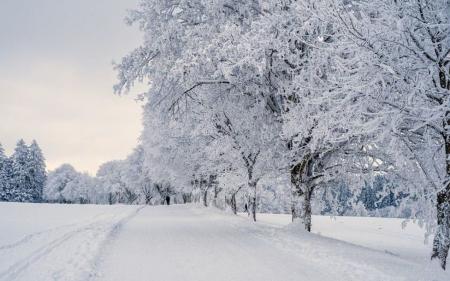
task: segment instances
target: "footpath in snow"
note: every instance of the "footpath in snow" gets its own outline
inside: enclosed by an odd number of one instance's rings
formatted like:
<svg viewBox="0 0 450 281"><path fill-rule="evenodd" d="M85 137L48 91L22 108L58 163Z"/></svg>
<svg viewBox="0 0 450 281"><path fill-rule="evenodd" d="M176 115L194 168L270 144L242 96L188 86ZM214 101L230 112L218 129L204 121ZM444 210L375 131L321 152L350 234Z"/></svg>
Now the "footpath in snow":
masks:
<svg viewBox="0 0 450 281"><path fill-rule="evenodd" d="M252 223L246 218L238 217L216 210L187 205L149 207L129 206L76 206L0 204L0 280L66 280L131 281L135 280L156 281L254 281L300 281L331 280L335 281L370 280L379 281L400 280L449 281L450 274L439 269L438 265L429 262L424 251L428 246L418 245L409 242L415 241L417 231L407 232L404 240L400 234L384 236L381 228L385 228L385 233L396 233L399 221L380 219L375 222L364 218L340 218L334 221L328 218L315 217L316 227L323 229L322 235L334 236L332 229L336 227L335 235L346 242L304 232L297 226L283 226L286 216L261 216L262 223ZM396 245L395 240L399 242L400 247L393 247L392 251L387 250L389 245ZM365 238L358 237L352 230L361 232ZM361 219L363 223L357 222L347 223L355 219ZM346 223L350 231L343 231ZM410 243L409 251L404 243ZM386 237L392 237L385 244Z"/></svg>
<svg viewBox="0 0 450 281"><path fill-rule="evenodd" d="M140 207L136 206L107 206L73 205L24 204L10 203L0 203L0 281L20 280L33 281L68 280L88 280L91 276L95 269L96 260L111 241L110 236L123 224L137 213Z"/></svg>

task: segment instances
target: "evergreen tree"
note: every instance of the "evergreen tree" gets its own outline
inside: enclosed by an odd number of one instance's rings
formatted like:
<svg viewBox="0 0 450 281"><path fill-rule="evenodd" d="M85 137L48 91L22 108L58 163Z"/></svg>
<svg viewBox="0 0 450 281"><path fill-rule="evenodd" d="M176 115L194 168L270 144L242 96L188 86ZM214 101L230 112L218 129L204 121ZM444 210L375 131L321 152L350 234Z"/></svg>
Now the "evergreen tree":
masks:
<svg viewBox="0 0 450 281"><path fill-rule="evenodd" d="M7 166L8 159L1 144L0 145L0 201L8 201L7 192L9 188L9 177L7 173L6 164Z"/></svg>
<svg viewBox="0 0 450 281"><path fill-rule="evenodd" d="M41 150L39 146L34 139L29 148L28 153L28 172L30 179L30 183L31 185L29 190L32 202L41 202L43 197L43 190L47 176L46 171L45 160Z"/></svg>
<svg viewBox="0 0 450 281"><path fill-rule="evenodd" d="M395 193L396 186L392 183L388 181L385 177L380 176L376 176L372 184L366 183L364 187L362 188L357 200L363 203L366 210L371 211L382 209L388 207L398 207L402 199L407 198L408 194L404 192Z"/></svg>
<svg viewBox="0 0 450 281"><path fill-rule="evenodd" d="M11 196L10 201L21 202L32 202L32 188L31 179L29 173L28 166L29 148L25 143L23 139L20 139L17 144L14 152L12 156L12 178L11 182L12 186L12 192Z"/></svg>
<svg viewBox="0 0 450 281"><path fill-rule="evenodd" d="M13 192L13 186L12 182L13 178L12 161L11 157L6 157L4 161L5 161L3 167L3 171L1 172L3 176L5 184L4 183L5 191L5 201L11 201L12 196Z"/></svg>

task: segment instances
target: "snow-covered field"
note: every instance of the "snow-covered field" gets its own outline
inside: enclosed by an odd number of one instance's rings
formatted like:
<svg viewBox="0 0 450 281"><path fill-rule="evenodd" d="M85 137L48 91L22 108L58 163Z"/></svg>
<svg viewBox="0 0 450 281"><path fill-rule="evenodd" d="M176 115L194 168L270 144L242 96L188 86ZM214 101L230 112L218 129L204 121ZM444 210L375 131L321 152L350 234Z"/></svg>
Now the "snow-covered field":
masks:
<svg viewBox="0 0 450 281"><path fill-rule="evenodd" d="M335 281L368 280L384 281L393 280L450 280L450 274L439 269L437 264L429 262L430 245L424 245L423 230L411 223L404 230L401 226L402 220L373 218L345 218L313 217L313 227L315 234L305 233L297 226L289 224L289 215L259 215L260 223L252 223L243 215L238 217L216 210L187 205L149 207L129 206L45 205L0 203L0 280L104 280L207 281L212 280L245 281L331 280Z"/></svg>

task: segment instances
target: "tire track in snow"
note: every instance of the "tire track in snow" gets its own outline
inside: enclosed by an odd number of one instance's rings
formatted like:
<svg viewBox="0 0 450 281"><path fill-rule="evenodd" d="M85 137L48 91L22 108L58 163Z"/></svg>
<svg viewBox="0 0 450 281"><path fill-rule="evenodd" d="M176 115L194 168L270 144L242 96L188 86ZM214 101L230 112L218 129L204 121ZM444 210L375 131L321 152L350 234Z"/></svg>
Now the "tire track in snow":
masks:
<svg viewBox="0 0 450 281"><path fill-rule="evenodd" d="M77 225L75 223L73 224L69 224L45 230L33 233L27 235L21 239L15 242L8 244L7 244L0 246L0 251L2 251L12 249L20 246L32 240L33 239L38 237L44 234L50 233L61 229Z"/></svg>
<svg viewBox="0 0 450 281"><path fill-rule="evenodd" d="M19 247L28 242L43 235L63 229L75 226L80 224L84 222L77 222L79 223L74 223L63 225L56 227L36 232L27 235L21 239L15 242L9 244L5 244L0 246L0 252L3 251L8 250ZM99 218L100 217L106 215L104 214L99 214L89 219L89 221L91 221Z"/></svg>
<svg viewBox="0 0 450 281"><path fill-rule="evenodd" d="M90 231L101 233L111 229L111 222L115 220L120 214L110 215L105 213L98 215L88 221L88 223L78 223L82 226L61 235L40 247L23 259L15 263L6 270L0 273L0 280L15 280L31 266L35 264L47 256L70 240L73 239L83 233ZM28 240L25 238L10 245L16 244L20 245L22 240L24 244L32 238L31 236ZM112 224L112 229L124 219L120 219L118 223Z"/></svg>
<svg viewBox="0 0 450 281"><path fill-rule="evenodd" d="M93 222L88 225L69 232L55 239L36 250L29 255L25 258L17 262L6 270L0 274L0 280L13 280L19 276L24 270L52 252L55 249L68 240L72 238L78 234L91 228L91 226L96 224L99 222Z"/></svg>

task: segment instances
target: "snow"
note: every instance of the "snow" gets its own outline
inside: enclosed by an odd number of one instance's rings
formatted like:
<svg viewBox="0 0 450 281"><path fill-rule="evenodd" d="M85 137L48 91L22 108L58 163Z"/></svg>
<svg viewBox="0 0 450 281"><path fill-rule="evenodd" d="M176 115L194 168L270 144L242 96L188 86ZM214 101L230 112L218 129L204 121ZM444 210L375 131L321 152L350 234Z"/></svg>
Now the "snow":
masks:
<svg viewBox="0 0 450 281"><path fill-rule="evenodd" d="M313 223L312 232L327 237L336 239L384 252L407 259L419 262L423 262L428 261L432 248L431 238L426 240L426 230L410 220L394 218L358 217L341 217L319 216L313 216ZM284 227L291 223L291 215L279 214L258 214L259 223L274 227ZM246 213L239 216L247 217ZM405 228L401 226L406 222Z"/></svg>
<svg viewBox="0 0 450 281"><path fill-rule="evenodd" d="M0 203L0 280L85 280L92 272L96 257L100 253L112 230L136 212L137 206L112 206L64 205Z"/></svg>
<svg viewBox="0 0 450 281"><path fill-rule="evenodd" d="M374 218L345 218L313 217L313 230L320 235L303 232L299 225L288 225L289 217L284 215L259 215L260 222L254 223L245 217L239 217L214 209L190 205L161 206L153 207L115 205L111 206L24 204L0 203L0 280L128 280L159 280L163 281L180 280L186 281L219 280L282 280L322 280L375 280L379 281L398 280L450 280L450 274L439 269L438 265L428 261L429 245L423 245L423 230L411 223L402 231L401 220Z"/></svg>

